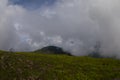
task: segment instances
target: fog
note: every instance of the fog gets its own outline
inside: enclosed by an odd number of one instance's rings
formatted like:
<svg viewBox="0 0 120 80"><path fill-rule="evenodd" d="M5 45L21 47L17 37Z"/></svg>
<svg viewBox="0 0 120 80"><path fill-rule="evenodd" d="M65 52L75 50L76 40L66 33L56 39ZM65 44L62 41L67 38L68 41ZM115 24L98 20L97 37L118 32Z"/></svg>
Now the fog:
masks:
<svg viewBox="0 0 120 80"><path fill-rule="evenodd" d="M61 47L65 50L72 53L74 55L79 56L86 55L93 51L97 41L99 41L101 45L100 49L101 55L106 56L116 56L120 58L120 10L120 0L59 0L57 1L53 4L49 6L45 5L33 10L26 8L21 5L13 4L9 4L9 0L0 0L0 49L5 50L10 50L8 49L13 48L17 51L32 51L49 45L53 45Z"/></svg>

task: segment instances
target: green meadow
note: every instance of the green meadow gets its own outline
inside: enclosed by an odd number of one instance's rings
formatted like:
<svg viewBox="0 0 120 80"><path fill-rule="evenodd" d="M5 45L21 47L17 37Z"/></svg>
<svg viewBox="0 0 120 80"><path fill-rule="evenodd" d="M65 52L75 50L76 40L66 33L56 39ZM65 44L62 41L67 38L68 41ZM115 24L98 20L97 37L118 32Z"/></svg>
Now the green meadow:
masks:
<svg viewBox="0 0 120 80"><path fill-rule="evenodd" d="M120 80L120 60L109 58L95 58L84 56L80 57L64 55L63 54L59 55L53 54L46 54L30 52L17 52L15 53L11 52L7 52L1 51L0 54L0 80Z"/></svg>

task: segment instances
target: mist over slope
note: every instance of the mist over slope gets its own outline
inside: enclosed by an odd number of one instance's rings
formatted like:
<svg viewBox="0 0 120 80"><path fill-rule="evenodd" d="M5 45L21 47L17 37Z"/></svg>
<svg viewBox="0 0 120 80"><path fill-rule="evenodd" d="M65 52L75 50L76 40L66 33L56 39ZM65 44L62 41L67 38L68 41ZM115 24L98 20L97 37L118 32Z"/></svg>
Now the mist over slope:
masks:
<svg viewBox="0 0 120 80"><path fill-rule="evenodd" d="M120 30L120 4L119 6L120 0L56 0L56 2L50 6L44 5L40 7L33 10L29 10L28 8L23 7L23 5L13 4L9 4L10 0L1 0L0 3L0 49L9 50L7 49L13 48L18 51L30 51L41 48L45 46L52 45L58 46L64 48L64 50L71 52L74 55L86 55L90 52L94 50L94 47L98 41L99 41L101 45L100 49L101 55L108 56L114 56L116 55L119 59L120 55L120 36L119 38ZM32 4L31 4L27 7L32 6Z"/></svg>

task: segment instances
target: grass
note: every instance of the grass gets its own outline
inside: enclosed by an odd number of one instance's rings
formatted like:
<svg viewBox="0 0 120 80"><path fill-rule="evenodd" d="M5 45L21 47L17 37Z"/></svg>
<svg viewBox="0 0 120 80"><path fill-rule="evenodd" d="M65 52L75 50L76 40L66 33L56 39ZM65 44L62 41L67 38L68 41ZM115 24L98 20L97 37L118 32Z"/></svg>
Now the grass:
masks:
<svg viewBox="0 0 120 80"><path fill-rule="evenodd" d="M108 58L94 58L88 57L82 56L84 57L79 57L63 55L47 54L43 54L28 52L22 52L12 53L1 51L0 54L0 80L120 80L120 60Z"/></svg>

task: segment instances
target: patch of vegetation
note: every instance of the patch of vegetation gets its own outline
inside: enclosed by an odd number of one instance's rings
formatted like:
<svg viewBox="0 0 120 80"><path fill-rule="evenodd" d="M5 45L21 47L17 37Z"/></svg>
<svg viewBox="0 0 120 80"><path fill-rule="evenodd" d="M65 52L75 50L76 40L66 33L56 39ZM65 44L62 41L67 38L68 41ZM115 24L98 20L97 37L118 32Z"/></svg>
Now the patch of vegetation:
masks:
<svg viewBox="0 0 120 80"><path fill-rule="evenodd" d="M0 51L0 80L120 80L120 60L113 59L109 58L99 58L83 57L79 57L63 55L47 54L40 54L24 52L10 53L2 51L1 53Z"/></svg>

